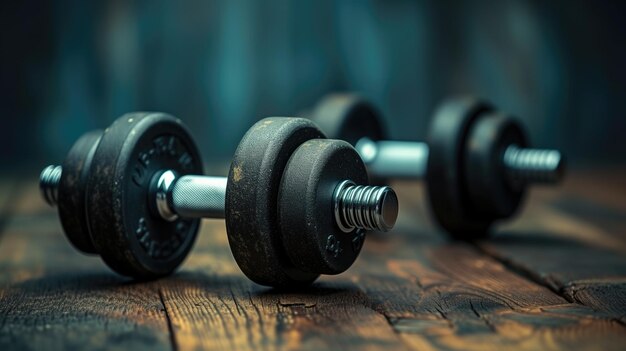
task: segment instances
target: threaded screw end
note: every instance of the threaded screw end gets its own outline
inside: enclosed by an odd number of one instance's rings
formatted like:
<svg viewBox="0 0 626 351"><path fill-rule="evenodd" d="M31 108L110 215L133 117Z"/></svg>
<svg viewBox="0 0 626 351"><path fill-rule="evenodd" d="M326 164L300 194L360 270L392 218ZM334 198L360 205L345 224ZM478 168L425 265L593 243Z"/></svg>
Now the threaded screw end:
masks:
<svg viewBox="0 0 626 351"><path fill-rule="evenodd" d="M558 150L544 149L521 148L511 144L505 151L503 161L510 181L515 184L542 183L555 183L561 180L564 174L565 162L563 156Z"/></svg>
<svg viewBox="0 0 626 351"><path fill-rule="evenodd" d="M356 228L366 230L376 230L386 232L393 228L397 218L398 212L398 199L393 189L387 186L357 186L352 181L346 180L339 184L335 191L334 200L335 220L340 229L345 232L350 232Z"/></svg>
<svg viewBox="0 0 626 351"><path fill-rule="evenodd" d="M52 206L56 205L58 201L58 190L62 173L62 167L58 166L50 165L43 169L40 174L39 183L40 189L42 196L47 203Z"/></svg>

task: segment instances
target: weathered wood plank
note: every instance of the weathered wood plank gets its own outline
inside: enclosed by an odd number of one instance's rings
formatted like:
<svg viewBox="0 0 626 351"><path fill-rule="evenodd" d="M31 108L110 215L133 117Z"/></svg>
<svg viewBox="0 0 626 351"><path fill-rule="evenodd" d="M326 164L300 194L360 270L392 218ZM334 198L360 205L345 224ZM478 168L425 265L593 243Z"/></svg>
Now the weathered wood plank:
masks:
<svg viewBox="0 0 626 351"><path fill-rule="evenodd" d="M50 275L3 288L0 309L0 346L1 350L50 349L78 349L85 350L119 348L131 348L139 350L166 350L171 349L164 312L156 290L149 285L129 286L117 277L107 274L80 274L67 273Z"/></svg>
<svg viewBox="0 0 626 351"><path fill-rule="evenodd" d="M176 336L177 345L182 349L249 349L253 350L282 348L293 349L328 349L335 350L404 348L384 316L367 307L367 297L350 283L339 284L321 283L303 293L279 293L255 286L238 278L200 276L180 276L174 281L168 281L168 288L163 288L164 299Z"/></svg>
<svg viewBox="0 0 626 351"><path fill-rule="evenodd" d="M619 320L626 326L626 278L621 278L617 279L606 279L580 280L571 282L563 289L563 293L571 300L601 311L605 311L610 315Z"/></svg>
<svg viewBox="0 0 626 351"><path fill-rule="evenodd" d="M135 284L110 272L98 258L85 256L73 249L63 236L56 214L38 203L38 190L28 185L23 196L16 204L12 216L8 219L0 245L0 350L52 349L132 349L167 350L172 348L165 311L157 289L153 283Z"/></svg>
<svg viewBox="0 0 626 351"><path fill-rule="evenodd" d="M571 219L574 218L580 222L585 222L603 232L611 238L609 242L613 243L614 241L619 242L617 247L621 249L621 251L626 252L626 213L626 209L615 208L611 205L574 195L565 195L549 201L549 205L553 208ZM626 203L626 195L624 195L624 200Z"/></svg>
<svg viewBox="0 0 626 351"><path fill-rule="evenodd" d="M369 308L368 297L349 280L329 281L325 279L313 287L302 292L281 292L256 285L245 278L236 266L227 247L223 223L206 221L194 255L186 262L182 272L175 277L161 281L160 288L176 337L176 344L181 349L251 349L330 349L335 350L404 348L403 344L384 316Z"/></svg>
<svg viewBox="0 0 626 351"><path fill-rule="evenodd" d="M7 224L6 236L0 242L0 349L37 348L117 348L240 349L369 349L406 348L423 350L466 349L621 349L626 337L623 315L618 304L605 305L607 299L624 301L620 250L612 244L592 245L599 235L610 235L608 229L573 218L564 225L545 227L538 213L547 207L527 206L520 221L499 231L500 235L477 246L448 242L433 226L431 218L424 207L423 188L411 183L403 183L398 186L402 213L395 233L368 237L362 256L349 271L336 277L324 277L310 289L302 292L278 292L255 285L243 276L233 260L222 221L205 221L198 241L190 257L175 276L150 283L132 283L111 273L98 258L84 256L76 252L63 237L56 215L39 201L37 189L31 187L16 205L17 213ZM568 255L553 255L572 228L579 230L584 229L575 237L581 257L586 252L613 252L593 267L581 263L582 268L594 273L605 265L603 278L582 279L589 276L556 275L559 284L575 282L557 289L528 272L510 263L489 250L504 243L524 254L540 249L555 266L572 264ZM550 218L561 217L561 213L552 210ZM556 199L539 197L541 204Z"/></svg>
<svg viewBox="0 0 626 351"><path fill-rule="evenodd" d="M626 329L609 315L576 303L571 303L546 288L512 272L495 260L484 255L468 244L451 244L447 243L418 245L422 238L400 233L393 244L387 246L389 261L381 255L363 257L371 264L386 267L387 271L370 274L363 272L353 278L371 300L373 308L386 315L396 330L411 348L422 350L456 350L547 349L621 349L626 341ZM412 259L410 251L416 251Z"/></svg>
<svg viewBox="0 0 626 351"><path fill-rule="evenodd" d="M510 268L530 277L534 280L549 287L568 299L607 313L617 320L623 321L626 313L626 239L626 187L623 180L626 173L622 170L572 174L558 192L538 188L532 193L524 210L514 222L500 227L495 237L478 243L480 249L504 263Z"/></svg>
<svg viewBox="0 0 626 351"><path fill-rule="evenodd" d="M571 172L566 178L565 182L559 187L558 192L551 195L554 198L561 198L571 196L581 198L626 212L626 183L624 180L626 176L626 167L622 166L613 166L598 168L577 169Z"/></svg>
<svg viewBox="0 0 626 351"><path fill-rule="evenodd" d="M508 231L490 241L481 242L480 246L488 252L514 268L527 274L549 286L557 292L573 281L600 279L604 281L611 279L622 279L626 273L626 258L623 254L591 246L574 239L554 236L551 232L528 232Z"/></svg>
<svg viewBox="0 0 626 351"><path fill-rule="evenodd" d="M417 349L562 349L574 347L578 349L621 349L625 341L624 325L615 320L616 314L606 309L599 309L586 298L589 290L579 290L573 304L546 287L539 285L519 274L468 244L450 244L433 229L433 223L426 215L424 198L405 196L401 209L415 215L422 228L419 232L411 229L413 225L400 225L402 229L396 232L394 240L386 240L383 245L375 245L375 251L368 250L361 259L368 261L368 267L378 267L374 273L361 272L354 278L373 300L373 308L387 316L409 345ZM567 256L552 258L549 253L555 249L549 242L539 240L537 246L546 246L546 259L552 259L554 266L567 266L570 262ZM414 185L402 183L395 185L400 194L420 194L423 190ZM520 222L524 225L535 225L533 203L526 209L532 212ZM620 293L612 286L602 291L608 294ZM524 253L536 248L523 245L518 249ZM496 241L509 237L508 232L496 236ZM593 246L583 246L582 253L586 249L594 250ZM611 262L605 261L606 269L610 270ZM615 271L624 272L620 267L614 267ZM402 212L404 222L408 213ZM612 305L619 308L624 303ZM529 244L536 239L528 239ZM379 267L387 267L386 272Z"/></svg>
<svg viewBox="0 0 626 351"><path fill-rule="evenodd" d="M427 225L416 226L428 219L421 199L415 197L421 190L409 184L399 192L404 198L402 215L396 233L369 237L360 260L347 272L337 277L325 277L306 293L279 294L252 284L242 278L230 255L222 222L207 222L193 255L176 278L163 281L161 289L176 336L177 345L182 349L193 349L198 347L260 349L280 347L285 348L379 348L397 345L387 321L408 347L418 349L525 349L548 348L616 349L626 340L624 326L592 308L569 302L549 289L510 271L503 265L466 244L451 244Z"/></svg>

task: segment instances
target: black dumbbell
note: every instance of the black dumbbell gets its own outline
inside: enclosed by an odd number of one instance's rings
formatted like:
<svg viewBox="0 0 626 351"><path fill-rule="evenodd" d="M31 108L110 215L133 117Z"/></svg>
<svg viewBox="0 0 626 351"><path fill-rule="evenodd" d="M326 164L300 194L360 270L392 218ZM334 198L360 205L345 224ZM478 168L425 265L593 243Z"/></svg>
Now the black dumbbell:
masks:
<svg viewBox="0 0 626 351"><path fill-rule="evenodd" d="M335 94L325 98L308 114L330 138L345 140L354 145L364 161L374 182L382 182L390 178L426 179L431 208L440 225L455 238L470 239L485 236L493 222L513 216L523 199L527 186L534 183L557 183L564 174L564 159L560 152L555 150L529 148L529 142L521 125L513 118L494 109L490 104L480 100L469 98L452 99L440 105L433 118L428 135L427 143L417 142L387 141L378 111L370 104L359 96L350 94Z"/></svg>
<svg viewBox="0 0 626 351"><path fill-rule="evenodd" d="M388 231L394 225L398 209L397 196L389 186L364 186L368 181L365 166L355 149L344 141L328 140L311 121L299 118L267 118L256 123L244 136L235 153L228 177L202 177L201 157L188 131L178 119L163 113L131 113L121 117L105 130L85 134L73 145L62 166L49 166L41 172L40 187L47 202L57 206L65 234L74 246L85 253L98 254L117 273L141 279L150 279L169 274L179 266L192 247L202 218L225 218L229 242L233 255L245 275L259 284L280 287L309 284L321 274L337 274L343 272L354 262L362 247L366 230Z"/></svg>

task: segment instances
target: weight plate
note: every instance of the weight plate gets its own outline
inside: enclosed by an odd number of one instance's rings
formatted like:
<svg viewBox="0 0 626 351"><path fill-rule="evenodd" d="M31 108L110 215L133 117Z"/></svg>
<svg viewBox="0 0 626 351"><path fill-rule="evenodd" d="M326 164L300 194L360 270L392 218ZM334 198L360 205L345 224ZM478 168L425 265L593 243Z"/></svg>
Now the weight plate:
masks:
<svg viewBox="0 0 626 351"><path fill-rule="evenodd" d="M200 223L200 219L180 219L170 222L162 219L151 210L148 193L154 175L167 168L181 175L203 173L201 157L189 133L180 120L167 114L138 112L127 114L116 120L104 133L94 155L88 182L87 211L94 245L106 263L118 273L142 279L150 279L169 274L181 264L193 245Z"/></svg>
<svg viewBox="0 0 626 351"><path fill-rule="evenodd" d="M63 163L61 176L58 193L58 210L61 223L65 233L71 244L79 250L85 253L92 254L97 253L90 236L90 232L88 224L86 206L86 199L87 177L91 168L91 163L95 151L102 134L102 130L96 130L84 134L76 141L70 150Z"/></svg>
<svg viewBox="0 0 626 351"><path fill-rule="evenodd" d="M276 287L291 287L309 284L317 278L319 274L306 272L295 268L288 258L282 243L278 221L278 194L283 171L294 150L307 140L325 138L323 134L311 121L300 118L289 118L274 117L261 120L251 127L241 141L234 155L228 177L226 196L226 225L229 242L234 258L245 275L258 284Z"/></svg>
<svg viewBox="0 0 626 351"><path fill-rule="evenodd" d="M354 94L342 93L344 94L331 94L324 98L314 109L311 115L313 120L324 132L331 139L335 139L344 140L356 147L358 141L364 138L374 141L385 139L385 133L381 116L379 112L374 106L358 95ZM370 183L375 184L388 184L388 179L377 177L373 174L370 174Z"/></svg>
<svg viewBox="0 0 626 351"><path fill-rule="evenodd" d="M338 140L317 139L307 141L297 148L289 160L283 174L279 195L279 220L284 247L292 263L300 270L317 272L323 274L338 274L349 268L357 258L362 247L365 235L364 231L355 229L348 233L342 231L335 222L333 195L336 188L343 180L350 180L358 185L367 185L368 178L365 166L355 149L346 142Z"/></svg>
<svg viewBox="0 0 626 351"><path fill-rule="evenodd" d="M471 204L468 197L464 165L465 150L468 133L476 119L482 114L491 110L490 105L482 101L470 98L460 98L447 101L438 108L431 124L428 137L429 154L426 177L430 205L434 215L440 225L453 237L459 239L471 239L485 235L492 220L478 217L472 214Z"/></svg>
<svg viewBox="0 0 626 351"><path fill-rule="evenodd" d="M354 146L361 138L366 137L372 140L380 140L384 139L385 134L380 115L376 108L358 95L350 94L333 94L326 97L316 106L311 115L312 119L330 139L337 139L344 140Z"/></svg>
<svg viewBox="0 0 626 351"><path fill-rule="evenodd" d="M483 115L475 122L468 136L465 158L465 169L467 188L472 209L480 216L494 220L509 217L514 214L520 204L525 192L525 186L512 187L508 180L503 160L505 150L508 146L513 145L523 148L528 146L527 139L521 126L512 118L496 112L492 112Z"/></svg>

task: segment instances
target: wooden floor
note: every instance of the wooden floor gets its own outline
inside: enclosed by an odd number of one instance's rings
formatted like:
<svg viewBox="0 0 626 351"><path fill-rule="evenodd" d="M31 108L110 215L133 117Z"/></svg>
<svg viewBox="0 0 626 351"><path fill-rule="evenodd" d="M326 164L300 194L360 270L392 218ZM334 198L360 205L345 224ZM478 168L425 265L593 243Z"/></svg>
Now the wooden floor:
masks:
<svg viewBox="0 0 626 351"><path fill-rule="evenodd" d="M230 254L223 221L205 221L194 251L176 275L151 283L135 283L111 273L97 257L85 256L75 251L64 237L55 211L41 202L35 182L1 181L0 191L0 350L51 349L129 349L138 350L201 349L329 349L502 350L569 349L626 350L626 172L611 170L574 172L558 190L534 189L518 219L498 228L495 238L473 244L449 242L434 227L425 208L422 187L413 183L395 183L402 204L397 229L386 235L370 235L356 264L346 274L323 277L305 293L281 293L253 284L242 275Z"/></svg>

